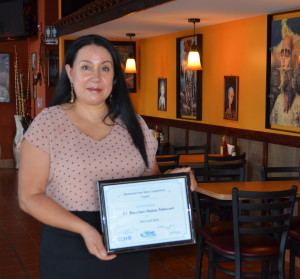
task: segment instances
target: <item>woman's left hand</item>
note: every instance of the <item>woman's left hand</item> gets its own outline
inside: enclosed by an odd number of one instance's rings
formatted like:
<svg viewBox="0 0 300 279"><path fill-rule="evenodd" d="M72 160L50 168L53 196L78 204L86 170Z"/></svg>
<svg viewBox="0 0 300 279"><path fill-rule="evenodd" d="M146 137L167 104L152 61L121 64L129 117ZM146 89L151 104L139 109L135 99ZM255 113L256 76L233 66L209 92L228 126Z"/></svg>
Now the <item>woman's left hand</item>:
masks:
<svg viewBox="0 0 300 279"><path fill-rule="evenodd" d="M170 173L177 173L188 172L190 175L190 187L191 191L195 191L197 187L197 183L193 172L191 169L191 167L181 167L183 168L178 168L170 170L169 174Z"/></svg>

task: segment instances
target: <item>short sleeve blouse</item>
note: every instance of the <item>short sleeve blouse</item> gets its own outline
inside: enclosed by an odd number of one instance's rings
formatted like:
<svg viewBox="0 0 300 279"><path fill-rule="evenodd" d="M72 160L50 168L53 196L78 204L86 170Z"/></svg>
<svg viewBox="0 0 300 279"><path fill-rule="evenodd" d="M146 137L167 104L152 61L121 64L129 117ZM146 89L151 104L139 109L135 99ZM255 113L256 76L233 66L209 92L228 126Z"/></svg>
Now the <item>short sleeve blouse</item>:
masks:
<svg viewBox="0 0 300 279"><path fill-rule="evenodd" d="M115 121L114 126L108 135L104 138L100 140L96 140L88 136L75 127L70 120L62 107L58 106L54 106L45 109L35 118L24 136L30 143L44 152L48 153L50 157L50 169L46 192L48 196L52 198L63 207L71 211L95 211L99 210L97 187L96 182L102 180L135 177L149 171L153 168L157 146L157 141L151 133L143 119L138 114L138 119L145 137L146 149L149 165L147 169L138 149L134 145L132 140L125 126L119 118Z"/></svg>

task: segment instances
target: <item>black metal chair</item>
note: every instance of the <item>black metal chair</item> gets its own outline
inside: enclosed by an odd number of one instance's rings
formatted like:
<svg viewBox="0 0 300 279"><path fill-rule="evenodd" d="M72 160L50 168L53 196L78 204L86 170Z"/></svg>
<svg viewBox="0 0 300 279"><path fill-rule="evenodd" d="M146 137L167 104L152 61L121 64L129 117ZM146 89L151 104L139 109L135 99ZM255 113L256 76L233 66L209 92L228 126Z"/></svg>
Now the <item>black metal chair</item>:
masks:
<svg viewBox="0 0 300 279"><path fill-rule="evenodd" d="M206 144L202 145L186 146L173 146L173 151L174 153L179 155L188 154L207 154L208 152L208 145ZM201 168L193 168L193 172L198 183L199 182L203 181L204 173L204 169L203 167Z"/></svg>
<svg viewBox="0 0 300 279"><path fill-rule="evenodd" d="M300 180L300 167L268 167L262 166L261 169L261 177L263 181L278 181L282 180L286 181L291 180ZM292 230L296 229L300 229L300 216L293 216L291 223L290 229ZM297 201L299 201L299 198L296 198Z"/></svg>
<svg viewBox="0 0 300 279"><path fill-rule="evenodd" d="M281 166L275 167L271 167L261 166L261 179L264 181L296 180L300 180L300 167L295 167L291 166L287 167L286 166L282 167ZM291 233L289 235L287 246L290 251L290 278L295 278L295 256L298 255L294 248L300 246L296 239L298 229L300 232L300 216L293 216L291 221L290 228ZM299 197L295 200L299 202Z"/></svg>
<svg viewBox="0 0 300 279"><path fill-rule="evenodd" d="M292 186L290 190L267 192L241 191L234 187L232 191L233 219L234 235L229 235L213 237L206 240L209 250L209 279L215 278L215 270L217 269L238 279L244 276L251 277L272 278L284 279L285 250L289 227L293 211L297 189L297 186ZM260 261L262 266L261 271L247 272L241 268L243 263L249 261ZM233 261L235 264L234 270L226 268L222 263L226 261ZM265 200L270 201L265 204Z"/></svg>
<svg viewBox="0 0 300 279"><path fill-rule="evenodd" d="M207 197L196 192L193 192L194 207L196 211L197 237L197 255L196 270L195 279L200 279L202 274L203 254L207 251L207 247L204 241L209 238L222 235L233 234L233 225L232 221L213 221L211 222L210 218L212 209L215 209L217 206L225 208L226 207L231 206L231 200L228 204L228 201L216 201Z"/></svg>
<svg viewBox="0 0 300 279"><path fill-rule="evenodd" d="M179 156L181 155L167 155L163 156L156 156L156 159L158 163L159 168L161 173L163 173L168 170L170 169L174 169L178 167L179 163Z"/></svg>
<svg viewBox="0 0 300 279"><path fill-rule="evenodd" d="M174 151L175 153L180 155L183 154L207 154L208 152L208 145L206 144L202 145L188 146L174 146Z"/></svg>
<svg viewBox="0 0 300 279"><path fill-rule="evenodd" d="M233 224L230 217L232 216L232 205L231 201L222 201L208 197L199 193L195 192L193 194L198 226L197 234L198 240L196 272L196 279L201 279L203 254L206 250L205 240L212 237L224 235L233 234ZM246 159L245 161L246 154L244 154L232 157L225 157L205 155L205 165L204 170L205 182L227 182L244 181L245 177L245 168ZM219 220L211 222L212 216L218 216Z"/></svg>
<svg viewBox="0 0 300 279"><path fill-rule="evenodd" d="M206 154L205 156L204 169L204 182L221 182L244 181L245 177L246 152L240 155L232 156L214 156Z"/></svg>
<svg viewBox="0 0 300 279"><path fill-rule="evenodd" d="M300 167L268 167L262 166L261 169L261 177L263 181L271 181L290 180L300 180Z"/></svg>

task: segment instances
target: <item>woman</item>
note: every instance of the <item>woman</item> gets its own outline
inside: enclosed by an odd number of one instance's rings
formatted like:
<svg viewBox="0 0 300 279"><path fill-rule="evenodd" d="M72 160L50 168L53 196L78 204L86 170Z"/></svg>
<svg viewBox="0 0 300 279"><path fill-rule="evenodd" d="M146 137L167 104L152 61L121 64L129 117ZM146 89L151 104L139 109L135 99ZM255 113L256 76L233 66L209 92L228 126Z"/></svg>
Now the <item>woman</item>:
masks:
<svg viewBox="0 0 300 279"><path fill-rule="evenodd" d="M147 278L149 257L147 252L131 253L119 255L107 255L102 240L100 228L99 208L97 196L96 181L147 175L154 175L160 173L155 158L157 142L140 116L135 114L129 97L117 52L109 41L97 35L88 35L75 40L67 52L52 106L43 110L34 120L24 136L21 147L19 178L19 202L22 209L43 223L41 236L40 269L41 279L96 278ZM184 171L189 172L190 168L184 168L173 172ZM195 187L195 181L192 175L193 187Z"/></svg>

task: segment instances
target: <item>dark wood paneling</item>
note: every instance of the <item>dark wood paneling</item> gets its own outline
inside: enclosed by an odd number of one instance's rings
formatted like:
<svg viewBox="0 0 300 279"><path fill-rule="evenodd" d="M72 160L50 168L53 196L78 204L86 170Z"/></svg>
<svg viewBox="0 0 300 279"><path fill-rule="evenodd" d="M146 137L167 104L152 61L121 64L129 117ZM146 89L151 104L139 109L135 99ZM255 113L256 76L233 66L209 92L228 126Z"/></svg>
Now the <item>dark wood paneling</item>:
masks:
<svg viewBox="0 0 300 279"><path fill-rule="evenodd" d="M148 116L143 116L146 122L155 124L179 128L198 131L205 132L209 134L216 134L225 135L231 137L264 142L265 143L269 143L283 145L300 148L300 137L298 136L287 135L270 133L266 132L257 131L242 129L213 125L206 124L186 121L174 120Z"/></svg>

